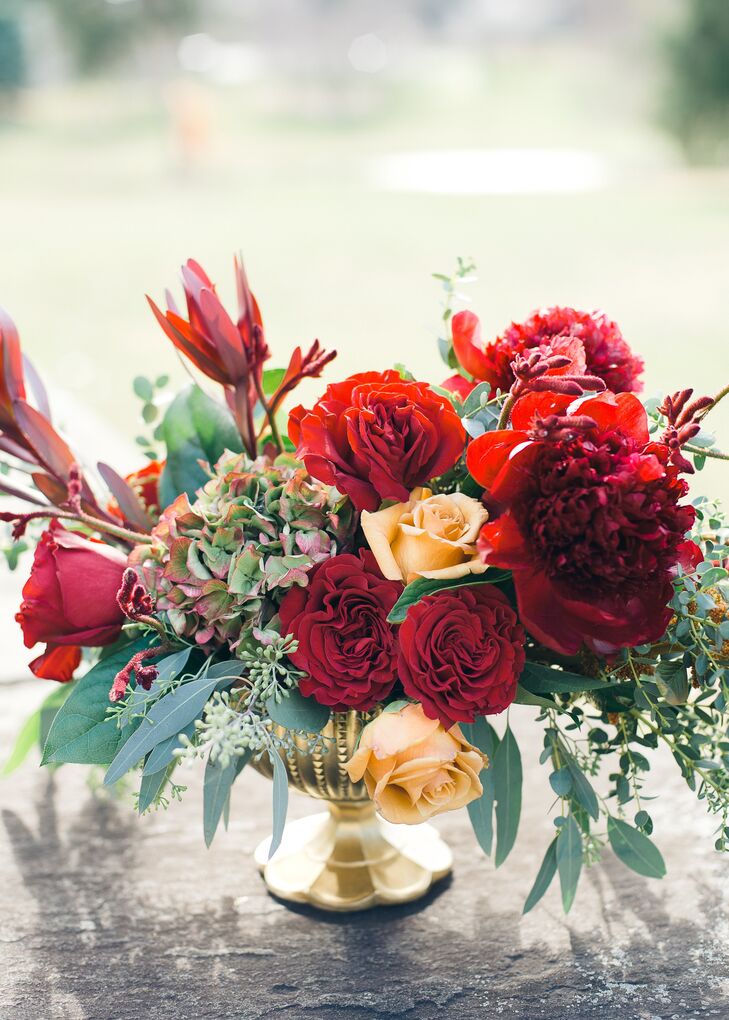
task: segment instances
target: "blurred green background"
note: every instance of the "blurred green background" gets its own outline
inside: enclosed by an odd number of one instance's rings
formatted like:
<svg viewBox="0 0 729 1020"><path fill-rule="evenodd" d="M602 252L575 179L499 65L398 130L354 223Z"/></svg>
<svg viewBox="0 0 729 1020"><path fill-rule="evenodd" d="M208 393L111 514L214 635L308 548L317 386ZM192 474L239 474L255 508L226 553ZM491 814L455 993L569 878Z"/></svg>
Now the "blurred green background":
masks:
<svg viewBox="0 0 729 1020"><path fill-rule="evenodd" d="M544 303L604 308L647 362L647 392L690 386L711 393L726 381L729 275L729 3L725 0L422 0L351 2L340 0L0 0L0 302L10 310L78 448L130 470L135 464L138 402L129 395L133 376L168 371L181 382L183 371L147 309L145 291L160 299L186 257L195 256L233 299L232 255L242 249L275 356L283 361L292 345L318 338L341 352L327 378L399 361L436 382L445 374L436 352L440 297L430 272L450 270L457 255L473 256L479 268L471 302L492 334ZM695 490L729 493L726 465L709 462ZM711 424L729 438L729 413L721 409Z"/></svg>

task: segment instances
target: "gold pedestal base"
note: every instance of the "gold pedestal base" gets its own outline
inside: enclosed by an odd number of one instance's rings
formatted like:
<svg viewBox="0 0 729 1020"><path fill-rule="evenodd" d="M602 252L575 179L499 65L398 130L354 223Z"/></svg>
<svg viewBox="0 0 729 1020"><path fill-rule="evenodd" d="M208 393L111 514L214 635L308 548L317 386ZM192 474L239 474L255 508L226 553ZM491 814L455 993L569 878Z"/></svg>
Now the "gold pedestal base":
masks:
<svg viewBox="0 0 729 1020"><path fill-rule="evenodd" d="M424 895L435 882L445 877L452 869L452 854L433 827L425 824L417 826L396 826L379 819L371 802L328 804L329 810L287 825L281 846L272 859L268 860L269 838L259 845L254 857L270 891L280 899L309 904L328 911L357 911L375 906L410 902Z"/></svg>

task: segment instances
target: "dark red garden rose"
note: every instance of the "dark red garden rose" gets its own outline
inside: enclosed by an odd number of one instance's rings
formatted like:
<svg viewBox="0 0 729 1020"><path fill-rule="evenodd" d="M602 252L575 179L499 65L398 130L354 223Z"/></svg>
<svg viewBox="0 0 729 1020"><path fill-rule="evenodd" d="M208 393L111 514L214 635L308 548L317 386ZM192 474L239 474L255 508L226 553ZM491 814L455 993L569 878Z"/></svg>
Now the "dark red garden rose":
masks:
<svg viewBox="0 0 729 1020"><path fill-rule="evenodd" d="M312 571L306 588L293 588L287 593L280 607L281 634L293 634L298 642L298 651L289 655L295 666L308 674L300 682L301 693L337 711L352 709L366 711L388 696L397 678L397 637L395 628L387 622L387 616L404 588L400 583L384 579L371 552L362 550L359 555L343 554L323 562Z"/></svg>
<svg viewBox="0 0 729 1020"><path fill-rule="evenodd" d="M426 716L439 719L447 729L460 722L471 723L478 716L500 713L513 702L525 659L524 645L525 635L514 610L503 592L491 584L455 587L424 598L410 609L400 629L399 675L406 694L422 703Z"/></svg>
<svg viewBox="0 0 729 1020"><path fill-rule="evenodd" d="M31 648L38 642L47 642L46 651L29 665L35 676L67 682L80 662L80 647L97 647L110 644L119 638L124 617L116 598L126 565L126 557L120 552L104 544L67 530L57 521L52 521L49 529L44 532L36 548L31 574L23 589L23 600L16 618L22 628L26 647Z"/></svg>
<svg viewBox="0 0 729 1020"><path fill-rule="evenodd" d="M689 570L696 565L697 546L684 538L695 518L694 508L680 503L688 488L669 458L669 447L649 440L646 413L639 400L631 394L609 394L574 402L571 397L546 392L529 394L516 402L512 414L513 429L488 433L471 443L466 460L471 473L487 490L491 504L502 511L483 526L478 546L486 563L512 570L521 618L531 634L546 646L566 654L574 654L584 645L600 654L660 639L671 617L672 577L679 562Z"/></svg>
<svg viewBox="0 0 729 1020"><path fill-rule="evenodd" d="M290 413L289 434L297 448L296 453L314 478L332 485L349 496L358 510L376 511L383 499L406 501L412 488L425 483L451 468L463 452L466 438L460 419L448 399L436 393L425 383L403 380L397 371L359 373L328 387L324 395L310 411L298 406Z"/></svg>
<svg viewBox="0 0 729 1020"><path fill-rule="evenodd" d="M469 311L457 313L452 320L453 349L459 362L476 380L489 382L494 390L508 391L515 380L511 364L517 355L550 343L556 337L579 339L584 346L587 374L601 378L612 392L639 392L642 387L640 376L643 370L643 360L633 354L616 323L600 312L583 312L567 307L553 307L533 313L524 323L512 323L502 335L490 343L483 342L479 318Z"/></svg>

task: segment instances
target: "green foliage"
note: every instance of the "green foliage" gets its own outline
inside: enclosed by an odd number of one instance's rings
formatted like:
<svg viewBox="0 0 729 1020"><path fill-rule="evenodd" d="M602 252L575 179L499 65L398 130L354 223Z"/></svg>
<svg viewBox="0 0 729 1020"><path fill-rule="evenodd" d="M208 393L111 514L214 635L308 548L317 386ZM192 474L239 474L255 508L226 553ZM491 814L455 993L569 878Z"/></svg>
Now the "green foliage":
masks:
<svg viewBox="0 0 729 1020"><path fill-rule="evenodd" d="M199 462L215 465L225 451L240 452L242 448L239 434L232 417L224 406L208 397L199 387L191 385L178 394L168 408L162 424L162 434L166 448L166 464L160 484L160 494L163 505L169 505L182 492L193 498L197 490L210 478Z"/></svg>
<svg viewBox="0 0 729 1020"><path fill-rule="evenodd" d="M450 275L439 273L433 273L432 277L439 282L444 295L441 314L442 332L438 338L438 348L441 356L447 367L452 370L459 366L453 350L451 336L450 323L456 302L464 302L469 299L458 289L462 286L475 282L477 278L475 275L476 265L473 259L458 256L454 270Z"/></svg>
<svg viewBox="0 0 729 1020"><path fill-rule="evenodd" d="M51 725L43 752L42 764L61 763L92 764L106 765L111 762L126 734L118 727L115 719L108 716L109 692L115 676L127 663L134 653L147 645L146 639L131 644L127 644L107 656L75 683L69 696L60 708Z"/></svg>
<svg viewBox="0 0 729 1020"><path fill-rule="evenodd" d="M274 855L281 843L285 826L288 806L288 780L285 766L279 754L273 751L270 756L273 767L273 830L268 855L269 859Z"/></svg>
<svg viewBox="0 0 729 1020"><path fill-rule="evenodd" d="M0 95L4 92L11 92L24 84L26 71L25 51L19 21L13 17L0 15Z"/></svg>
<svg viewBox="0 0 729 1020"><path fill-rule="evenodd" d="M556 842L556 861L560 882L564 912L569 913L574 900L582 866L583 855L582 838L580 827L571 813L566 819L559 830Z"/></svg>
<svg viewBox="0 0 729 1020"><path fill-rule="evenodd" d="M493 761L494 779L494 793L496 804L496 844L495 863L496 867L503 863L513 847L518 830L521 811L522 789L522 768L520 752L512 731L507 724L506 731L496 750Z"/></svg>
<svg viewBox="0 0 729 1020"><path fill-rule="evenodd" d="M73 683L57 685L43 701L40 707L33 712L26 720L19 733L12 751L0 772L0 777L8 776L21 765L35 745L42 752L52 723L59 710L73 689Z"/></svg>
<svg viewBox="0 0 729 1020"><path fill-rule="evenodd" d="M637 873L647 877L662 878L666 873L665 863L658 849L646 835L622 820L610 816L608 820L608 837L612 848L618 857L630 868Z"/></svg>
<svg viewBox="0 0 729 1020"><path fill-rule="evenodd" d="M252 752L249 750L236 759L232 759L225 765L219 760L214 761L209 758L206 764L203 793L203 827L206 846L210 846L217 830L221 818L229 801L230 791L234 782L252 756Z"/></svg>
<svg viewBox="0 0 729 1020"><path fill-rule="evenodd" d="M480 846L487 856L491 854L493 842L495 791L495 774L494 761L499 743L499 738L496 732L484 717L478 717L473 724L463 724L461 728L468 740L488 756L488 765L480 774L483 790L481 797L469 804L467 809L472 826Z"/></svg>
<svg viewBox="0 0 729 1020"><path fill-rule="evenodd" d="M525 902L523 909L524 914L528 913L541 899L549 887L557 871L557 847L558 837L554 837L546 852L533 886Z"/></svg>
<svg viewBox="0 0 729 1020"><path fill-rule="evenodd" d="M266 702L266 708L268 715L274 723L289 730L296 730L309 733L320 733L328 723L330 716L330 710L313 699L304 697L297 688L293 688L285 697L278 701L272 695Z"/></svg>
<svg viewBox="0 0 729 1020"><path fill-rule="evenodd" d="M416 604L426 597L442 590L464 586L471 586L486 583L498 584L508 580L511 576L509 572L490 569L481 574L473 574L458 578L444 579L433 579L419 578L407 585L393 607L388 617L388 621L392 623L399 623L403 622L410 607Z"/></svg>

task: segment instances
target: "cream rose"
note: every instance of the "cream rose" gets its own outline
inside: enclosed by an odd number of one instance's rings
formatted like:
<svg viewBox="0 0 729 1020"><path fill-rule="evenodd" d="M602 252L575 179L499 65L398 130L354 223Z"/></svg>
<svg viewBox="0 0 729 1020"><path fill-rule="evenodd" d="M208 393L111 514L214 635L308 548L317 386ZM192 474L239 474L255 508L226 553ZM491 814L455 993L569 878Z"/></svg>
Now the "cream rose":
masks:
<svg viewBox="0 0 729 1020"><path fill-rule="evenodd" d="M483 790L478 774L488 763L487 757L466 740L457 724L447 731L439 721L427 718L420 704L411 703L397 712L384 712L364 728L358 749L345 767L353 783L364 779L369 795L384 818L392 823L417 824L437 814L462 807L481 796Z"/></svg>
<svg viewBox="0 0 729 1020"><path fill-rule="evenodd" d="M407 503L399 503L376 512L362 512L361 519L363 532L385 578L409 583L416 578L458 578L470 573L481 573L487 569L477 553L476 542L481 528L488 518L488 513L479 500L462 493L432 495L430 488L414 488Z"/></svg>

